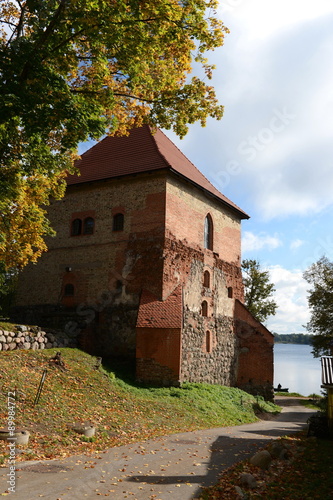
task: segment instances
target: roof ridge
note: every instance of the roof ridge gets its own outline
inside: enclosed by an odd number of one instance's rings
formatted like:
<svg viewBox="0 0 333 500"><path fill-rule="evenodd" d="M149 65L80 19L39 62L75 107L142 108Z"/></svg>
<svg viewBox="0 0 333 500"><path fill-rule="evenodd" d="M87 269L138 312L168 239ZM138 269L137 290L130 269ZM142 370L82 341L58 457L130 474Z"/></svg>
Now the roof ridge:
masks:
<svg viewBox="0 0 333 500"><path fill-rule="evenodd" d="M199 183L194 179L186 176L180 171L169 163L160 149L156 143L156 145L160 154L166 161L168 166L174 171L181 175L183 175L191 181L200 187L208 191L212 194L219 197L221 201L227 204L232 208L237 210L246 216L246 218L250 218L238 205L233 202L218 189L212 183L203 173L177 146L161 129L157 128L157 132L158 132L170 143L171 147L175 148L180 155L187 161L196 172L200 176L208 183L208 186L206 187ZM218 192L219 196L216 194Z"/></svg>

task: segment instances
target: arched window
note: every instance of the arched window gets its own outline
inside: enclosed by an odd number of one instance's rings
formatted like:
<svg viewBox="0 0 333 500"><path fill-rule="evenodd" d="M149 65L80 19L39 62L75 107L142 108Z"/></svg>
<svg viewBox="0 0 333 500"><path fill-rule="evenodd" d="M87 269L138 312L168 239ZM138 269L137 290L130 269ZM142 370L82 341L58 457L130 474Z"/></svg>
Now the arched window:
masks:
<svg viewBox="0 0 333 500"><path fill-rule="evenodd" d="M88 234L93 234L94 230L94 219L91 217L87 217L86 219L85 217L83 228L83 234L87 235Z"/></svg>
<svg viewBox="0 0 333 500"><path fill-rule="evenodd" d="M211 334L210 330L209 332L208 330L206 333L206 352L209 353L210 353L212 349L212 345L210 344L212 344L211 339L212 339Z"/></svg>
<svg viewBox="0 0 333 500"><path fill-rule="evenodd" d="M209 271L206 270L204 273L203 284L204 287L206 288L210 288L210 275Z"/></svg>
<svg viewBox="0 0 333 500"><path fill-rule="evenodd" d="M213 222L211 217L209 213L207 215L204 222L204 248L211 250L213 250Z"/></svg>
<svg viewBox="0 0 333 500"><path fill-rule="evenodd" d="M71 231L71 235L74 236L80 235L82 230L82 223L81 219L77 218L72 221Z"/></svg>
<svg viewBox="0 0 333 500"><path fill-rule="evenodd" d="M67 297L74 296L74 285L69 283L65 285L64 291L64 295Z"/></svg>
<svg viewBox="0 0 333 500"><path fill-rule="evenodd" d="M113 225L112 230L115 231L123 231L124 227L124 216L122 213L118 213L113 216Z"/></svg>
<svg viewBox="0 0 333 500"><path fill-rule="evenodd" d="M208 315L208 306L207 301L203 301L201 305L201 315L205 317L209 316Z"/></svg>

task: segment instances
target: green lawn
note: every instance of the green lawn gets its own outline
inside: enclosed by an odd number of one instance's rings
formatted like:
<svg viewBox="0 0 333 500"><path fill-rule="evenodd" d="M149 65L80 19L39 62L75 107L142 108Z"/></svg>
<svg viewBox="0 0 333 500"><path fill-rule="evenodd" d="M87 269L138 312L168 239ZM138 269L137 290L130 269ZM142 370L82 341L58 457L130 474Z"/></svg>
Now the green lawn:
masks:
<svg viewBox="0 0 333 500"><path fill-rule="evenodd" d="M17 428L24 428L30 431L31 435L28 446L22 448L18 460L59 457L82 452L87 453L157 436L197 429L234 425L257 421L256 414L264 411L273 413L279 411L278 407L259 398L254 397L238 389L204 384L185 384L180 388L163 388L145 387L135 384L131 368L127 365L113 365L94 369L97 359L77 349L60 349L65 365L65 371L49 363L50 358L55 355L56 349L39 351L24 351L20 350L0 352L2 389L0 406L1 426L5 427L8 415L7 396L9 392L17 391L15 422ZM71 428L74 424L84 422L96 426L96 436L91 440L85 439ZM34 407L34 401L44 368L48 370L39 403ZM6 457L7 452L5 443L1 442L0 449Z"/></svg>

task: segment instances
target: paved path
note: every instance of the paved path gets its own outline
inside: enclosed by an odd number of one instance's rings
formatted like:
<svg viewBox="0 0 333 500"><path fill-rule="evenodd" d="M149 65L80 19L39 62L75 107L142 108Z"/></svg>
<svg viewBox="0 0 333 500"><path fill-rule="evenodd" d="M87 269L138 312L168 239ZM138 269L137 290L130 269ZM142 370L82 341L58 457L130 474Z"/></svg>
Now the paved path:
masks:
<svg viewBox="0 0 333 500"><path fill-rule="evenodd" d="M67 500L96 499L103 497L108 497L113 500L189 500L199 497L201 487L216 484L220 473L235 463L253 455L257 449L266 445L268 440L275 439L280 436L293 433L302 429L312 411L300 405L297 399L285 398L277 398L276 403L284 407L282 413L274 420L262 420L256 423L230 427L212 429L172 435L139 443L113 448L94 456L74 456L66 459L41 462L26 462L22 464L17 463L21 470L16 472L16 492L9 494L13 500L35 500L40 498L51 500ZM1 469L0 486L0 494L7 490L8 469Z"/></svg>

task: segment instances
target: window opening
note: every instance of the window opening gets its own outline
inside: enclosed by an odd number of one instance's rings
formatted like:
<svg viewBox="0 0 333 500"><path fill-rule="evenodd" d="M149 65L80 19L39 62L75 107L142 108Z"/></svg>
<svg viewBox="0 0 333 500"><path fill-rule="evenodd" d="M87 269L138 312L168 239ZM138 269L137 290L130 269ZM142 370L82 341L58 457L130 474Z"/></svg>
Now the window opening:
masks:
<svg viewBox="0 0 333 500"><path fill-rule="evenodd" d="M210 214L208 214L205 219L204 226L204 248L211 250L213 250L213 223Z"/></svg>
<svg viewBox="0 0 333 500"><path fill-rule="evenodd" d="M228 298L233 298L233 289L232 287L228 287Z"/></svg>
<svg viewBox="0 0 333 500"><path fill-rule="evenodd" d="M72 236L76 236L81 234L82 227L82 223L81 219L77 219L79 218L75 219L74 219L72 223L72 227L71 234Z"/></svg>
<svg viewBox="0 0 333 500"><path fill-rule="evenodd" d="M210 288L210 275L209 271L205 271L204 273L203 286L207 288Z"/></svg>
<svg viewBox="0 0 333 500"><path fill-rule="evenodd" d="M121 213L117 213L119 214L115 214L113 218L113 226L112 230L115 231L123 231L124 227L124 215Z"/></svg>
<svg viewBox="0 0 333 500"><path fill-rule="evenodd" d="M203 301L201 307L201 314L202 316L207 317L208 315L208 306L207 301Z"/></svg>
<svg viewBox="0 0 333 500"><path fill-rule="evenodd" d="M64 295L67 297L72 296L74 296L74 285L72 284L66 284L65 287L64 291Z"/></svg>
<svg viewBox="0 0 333 500"><path fill-rule="evenodd" d="M94 230L94 219L91 217L87 217L84 221L83 234L93 234Z"/></svg>
<svg viewBox="0 0 333 500"><path fill-rule="evenodd" d="M211 333L212 332L208 331L206 333L206 349L207 353L210 353L211 351Z"/></svg>

